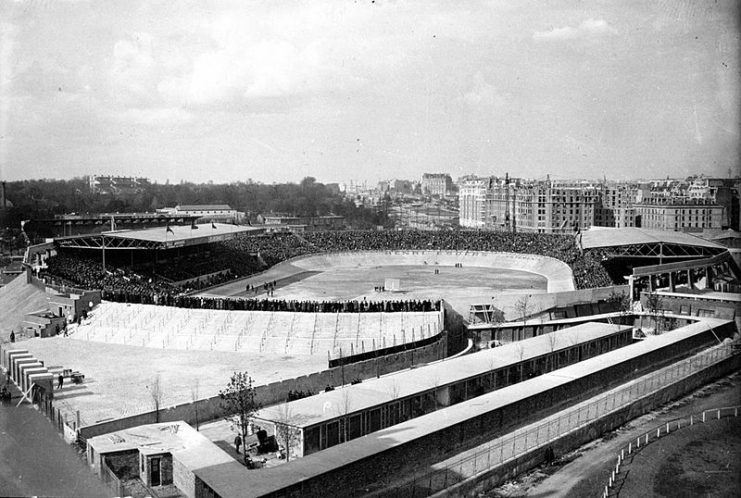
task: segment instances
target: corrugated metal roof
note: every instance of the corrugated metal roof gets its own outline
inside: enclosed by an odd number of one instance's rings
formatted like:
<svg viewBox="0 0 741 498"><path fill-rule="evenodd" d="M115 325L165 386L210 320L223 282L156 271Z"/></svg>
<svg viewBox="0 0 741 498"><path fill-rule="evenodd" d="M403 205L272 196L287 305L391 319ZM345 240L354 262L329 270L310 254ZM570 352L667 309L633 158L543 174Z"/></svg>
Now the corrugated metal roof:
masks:
<svg viewBox="0 0 741 498"><path fill-rule="evenodd" d="M670 231L650 230L632 227L620 228L592 227L582 233L582 245L585 249L642 244L661 243L724 249L726 248L715 243L687 233Z"/></svg>

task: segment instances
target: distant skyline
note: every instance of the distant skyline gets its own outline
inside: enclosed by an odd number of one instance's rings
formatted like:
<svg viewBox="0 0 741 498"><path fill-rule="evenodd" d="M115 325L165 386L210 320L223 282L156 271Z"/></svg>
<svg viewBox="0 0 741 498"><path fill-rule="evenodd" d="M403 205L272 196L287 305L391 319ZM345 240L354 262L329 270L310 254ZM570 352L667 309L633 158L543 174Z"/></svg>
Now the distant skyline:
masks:
<svg viewBox="0 0 741 498"><path fill-rule="evenodd" d="M420 1L271 1L1 0L0 5L0 179L66 178L95 174L142 176L161 182L297 182L309 175L324 183L419 178L426 172L526 177L634 179L738 174L741 154L741 90L739 4L735 1Z"/></svg>

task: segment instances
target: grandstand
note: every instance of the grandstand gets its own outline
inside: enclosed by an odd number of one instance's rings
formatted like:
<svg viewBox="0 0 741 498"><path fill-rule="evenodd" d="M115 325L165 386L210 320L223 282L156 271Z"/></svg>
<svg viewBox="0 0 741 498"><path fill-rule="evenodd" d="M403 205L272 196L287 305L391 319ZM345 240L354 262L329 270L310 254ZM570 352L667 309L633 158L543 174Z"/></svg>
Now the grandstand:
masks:
<svg viewBox="0 0 741 498"><path fill-rule="evenodd" d="M335 358L436 336L443 331L443 315L440 311L419 312L317 313L273 311L244 311L184 308L106 302L100 305L77 327L72 327L71 337L75 339L165 349L216 351L278 355L321 355L326 358Z"/></svg>

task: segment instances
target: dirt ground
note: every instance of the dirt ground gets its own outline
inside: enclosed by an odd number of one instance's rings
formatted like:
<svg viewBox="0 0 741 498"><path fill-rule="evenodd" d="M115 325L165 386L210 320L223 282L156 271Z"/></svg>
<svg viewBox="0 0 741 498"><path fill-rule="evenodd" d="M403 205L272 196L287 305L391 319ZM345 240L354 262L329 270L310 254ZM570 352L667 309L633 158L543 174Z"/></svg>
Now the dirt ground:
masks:
<svg viewBox="0 0 741 498"><path fill-rule="evenodd" d="M698 413L710 408L741 405L741 373L736 372L660 409L644 415L560 458L552 465L540 467L516 479L479 496L490 497L565 497L574 498L599 496L615 464L617 453L631 440L651 429L668 421ZM688 431L675 439L671 436L649 445L646 449L663 456L656 457L647 451L644 458L650 458L654 461L674 456L672 465L658 465L651 477L632 475L626 480L626 489L619 494L626 497L675 496L739 496L741 485L737 480L724 487L730 494L704 494L698 481L695 494L680 495L686 489L680 485L684 469L701 459L709 460L708 448L713 448L701 442L709 434L704 431ZM737 462L741 456L741 438L723 439L724 427L719 425L706 428L714 440L724 440L724 451L728 451ZM692 450L685 463L683 451ZM696 477L686 476L687 482L693 482Z"/></svg>

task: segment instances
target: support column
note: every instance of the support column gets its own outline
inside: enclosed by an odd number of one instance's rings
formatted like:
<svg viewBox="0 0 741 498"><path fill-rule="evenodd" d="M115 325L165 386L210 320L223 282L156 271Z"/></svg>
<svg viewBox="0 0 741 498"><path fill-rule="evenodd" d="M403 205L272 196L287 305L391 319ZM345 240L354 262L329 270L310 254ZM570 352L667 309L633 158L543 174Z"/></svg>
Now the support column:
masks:
<svg viewBox="0 0 741 498"><path fill-rule="evenodd" d="M668 274L670 291L673 292L675 292L675 285L672 271L671 270Z"/></svg>
<svg viewBox="0 0 741 498"><path fill-rule="evenodd" d="M707 266L706 268L705 266L706 274L706 288L708 289L712 289L713 287L713 272L714 272L711 266Z"/></svg>
<svg viewBox="0 0 741 498"><path fill-rule="evenodd" d="M692 274L690 269L687 270L687 276L688 286L691 290L693 287Z"/></svg>

